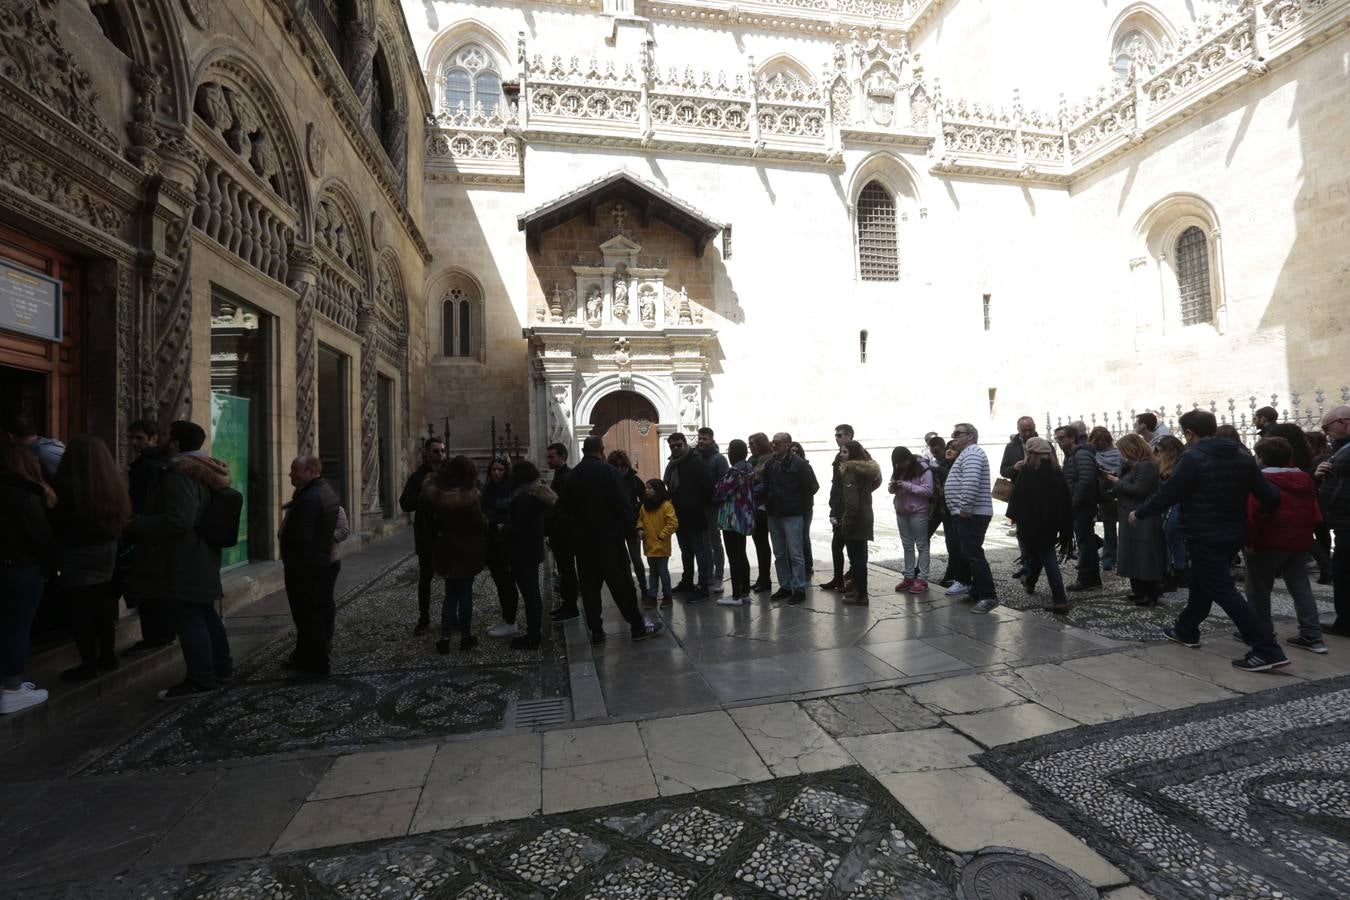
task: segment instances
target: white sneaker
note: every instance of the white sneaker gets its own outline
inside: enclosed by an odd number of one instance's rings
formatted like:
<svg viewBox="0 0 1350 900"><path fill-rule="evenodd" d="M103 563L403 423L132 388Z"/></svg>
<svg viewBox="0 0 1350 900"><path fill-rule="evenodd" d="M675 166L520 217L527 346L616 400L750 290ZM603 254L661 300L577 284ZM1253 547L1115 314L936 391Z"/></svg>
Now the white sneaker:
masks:
<svg viewBox="0 0 1350 900"><path fill-rule="evenodd" d="M37 688L33 683L23 682L18 689L8 689L0 690L0 714L14 713L40 704L48 700L48 690Z"/></svg>
<svg viewBox="0 0 1350 900"><path fill-rule="evenodd" d="M520 628L518 624L507 623L503 621L489 628L487 632L488 636L495 638L515 637L524 633Z"/></svg>
<svg viewBox="0 0 1350 900"><path fill-rule="evenodd" d="M970 590L970 586L964 584L958 581L954 581L949 588L945 591L945 595L952 596L968 594Z"/></svg>
<svg viewBox="0 0 1350 900"><path fill-rule="evenodd" d="M718 605L727 606L741 606L743 602L743 598L723 595L716 600Z"/></svg>

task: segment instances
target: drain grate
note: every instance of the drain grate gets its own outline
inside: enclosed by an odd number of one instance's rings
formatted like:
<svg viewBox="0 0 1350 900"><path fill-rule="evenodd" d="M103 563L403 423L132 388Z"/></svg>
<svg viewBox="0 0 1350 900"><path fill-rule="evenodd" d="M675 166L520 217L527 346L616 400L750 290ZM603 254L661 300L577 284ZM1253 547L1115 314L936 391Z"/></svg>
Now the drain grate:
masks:
<svg viewBox="0 0 1350 900"><path fill-rule="evenodd" d="M534 700L517 700L510 704L506 716L506 726L514 728L525 728L562 723L572 720L570 705L568 698L547 698Z"/></svg>

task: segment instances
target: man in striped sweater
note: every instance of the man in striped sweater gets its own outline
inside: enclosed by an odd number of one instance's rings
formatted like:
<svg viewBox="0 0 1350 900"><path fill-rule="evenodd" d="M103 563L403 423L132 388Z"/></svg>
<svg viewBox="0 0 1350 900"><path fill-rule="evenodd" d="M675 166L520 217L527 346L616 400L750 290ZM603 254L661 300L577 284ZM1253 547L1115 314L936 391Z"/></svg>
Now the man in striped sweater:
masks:
<svg viewBox="0 0 1350 900"><path fill-rule="evenodd" d="M969 563L973 576L970 596L977 601L971 612L985 614L999 605L991 572L983 547L985 535L993 515L991 492L990 464L986 454L978 445L978 430L970 423L959 423L953 428L952 441L958 454L951 467L945 485L945 500L952 515L961 551Z"/></svg>

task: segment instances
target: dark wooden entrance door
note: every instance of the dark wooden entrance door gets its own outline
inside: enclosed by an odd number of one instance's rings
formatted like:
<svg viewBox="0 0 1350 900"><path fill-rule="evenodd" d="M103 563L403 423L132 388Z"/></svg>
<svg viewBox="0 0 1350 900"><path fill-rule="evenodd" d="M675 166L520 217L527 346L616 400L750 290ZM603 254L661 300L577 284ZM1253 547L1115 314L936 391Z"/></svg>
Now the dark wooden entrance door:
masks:
<svg viewBox="0 0 1350 900"><path fill-rule="evenodd" d="M662 461L660 453L660 437L656 426L657 414L652 404L638 393L627 391L618 391L602 397L590 416L591 434L603 437L607 454L616 449L623 449L628 455L634 469L644 480L662 477Z"/></svg>

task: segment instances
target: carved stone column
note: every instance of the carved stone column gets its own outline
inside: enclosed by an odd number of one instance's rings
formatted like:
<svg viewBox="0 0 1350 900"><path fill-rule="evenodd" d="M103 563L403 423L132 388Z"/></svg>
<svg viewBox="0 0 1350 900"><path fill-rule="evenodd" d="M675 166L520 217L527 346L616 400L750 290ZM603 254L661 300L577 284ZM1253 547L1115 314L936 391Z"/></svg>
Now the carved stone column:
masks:
<svg viewBox="0 0 1350 900"><path fill-rule="evenodd" d="M373 66L377 43L372 24L361 22L353 22L348 25L347 32L348 62L348 76L360 107L363 111L369 110L373 95Z"/></svg>
<svg viewBox="0 0 1350 900"><path fill-rule="evenodd" d="M296 311L296 406L297 450L299 455L313 455L317 453L317 342L315 322L318 264L318 258L312 248L297 246L288 255L288 285L298 293Z"/></svg>
<svg viewBox="0 0 1350 900"><path fill-rule="evenodd" d="M126 440L127 426L143 412L138 404L137 330L136 326L137 272L130 260L103 259L89 263L85 271L84 300L87 311L89 333L104 338L90 342L86 352L87 420L89 431L105 440L121 464L130 464L130 455Z"/></svg>
<svg viewBox="0 0 1350 900"><path fill-rule="evenodd" d="M380 518L381 512L379 483L380 467L378 447L378 407L377 402L378 380L376 331L378 327L378 314L372 302L364 301L361 307L358 319L358 330L362 341L360 367L362 464L362 507L365 513L373 519Z"/></svg>
<svg viewBox="0 0 1350 900"><path fill-rule="evenodd" d="M407 114L391 108L385 112L385 121L387 141L387 154L391 163L399 177L400 182L406 185L407 161L408 119Z"/></svg>

